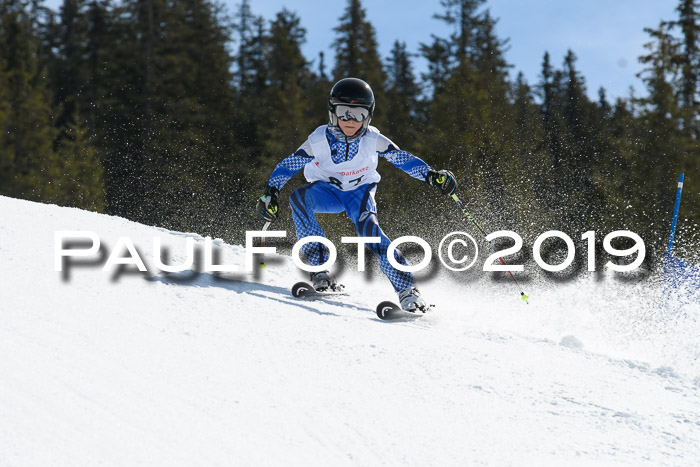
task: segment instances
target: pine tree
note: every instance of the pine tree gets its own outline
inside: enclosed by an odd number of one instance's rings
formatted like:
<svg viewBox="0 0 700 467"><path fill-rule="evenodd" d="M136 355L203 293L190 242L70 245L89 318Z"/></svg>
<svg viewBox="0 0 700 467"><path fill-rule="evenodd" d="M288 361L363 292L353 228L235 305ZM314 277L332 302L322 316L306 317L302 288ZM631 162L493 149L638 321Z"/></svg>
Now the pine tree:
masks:
<svg viewBox="0 0 700 467"><path fill-rule="evenodd" d="M451 67L448 76L435 93L429 113L426 143L438 154L440 164L454 169L460 179L469 180L472 196L482 197L486 208L496 216L504 215L503 222L514 221L503 207L508 197L505 180L514 178L507 173L515 166L509 162L519 152L512 142L515 129L514 117L510 95L511 87L507 79L507 64L503 58L506 41L499 40L495 34L495 22L487 11L480 12L484 0L445 0L441 2L444 12L434 16L444 21L452 30L451 36L443 41L449 50Z"/></svg>
<svg viewBox="0 0 700 467"><path fill-rule="evenodd" d="M500 39L496 34L495 28L498 21L490 16L490 10L486 10L477 20L477 24L474 34L474 42L473 61L480 73L488 77L489 82L496 84L497 88L491 91L499 92L498 87L503 86L507 79L508 71L512 66L507 63L504 56L509 48L509 39Z"/></svg>
<svg viewBox="0 0 700 467"><path fill-rule="evenodd" d="M64 136L61 140L57 151L61 162L60 170L61 176L57 185L56 201L60 204L66 206L71 206L101 212L104 207L104 192L103 169L94 146L90 140L89 131L85 121L81 119L76 108L70 120L65 123Z"/></svg>
<svg viewBox="0 0 700 467"><path fill-rule="evenodd" d="M700 174L700 163L700 100L699 91L700 69L700 5L697 0L680 0L677 9L678 19L669 23L672 28L680 30L680 42L675 60L680 69L680 73L675 91L679 105L679 116L682 122L680 148L681 165L675 169L690 174L685 185L688 193L700 193ZM700 197L689 198L686 204L690 206L690 218L695 224L700 223Z"/></svg>
<svg viewBox="0 0 700 467"><path fill-rule="evenodd" d="M243 0L235 16L236 22L233 27L237 37L238 49L235 60L236 65L235 82L241 95L254 95L260 93L264 90L267 79L265 73L266 39L265 22L264 18L253 14L248 0Z"/></svg>
<svg viewBox="0 0 700 467"><path fill-rule="evenodd" d="M423 81L429 84L430 94L434 99L441 90L445 82L449 76L452 68L451 57L449 42L445 39L432 35L432 44L420 44L420 53L428 62L428 69L427 73L422 73L421 77Z"/></svg>
<svg viewBox="0 0 700 467"><path fill-rule="evenodd" d="M543 126L540 116L540 109L535 100L533 90L526 81L523 73L519 72L514 83L511 93L513 97L513 133L509 142L512 147L512 157L507 161L508 167L504 179L512 204L518 207L518 214L523 219L538 219L541 225L546 225L545 216L541 214L546 211L546 198L542 192L546 186L547 177L549 166L549 155L542 143L545 139ZM531 223L523 222L518 225L519 233L526 236L530 233L537 236L538 232L531 232Z"/></svg>
<svg viewBox="0 0 700 467"><path fill-rule="evenodd" d="M443 8L443 13L438 14L434 14L434 18L441 20L454 30L450 37L451 53L455 65L463 62L467 60L475 62L475 57L478 53L477 36L477 26L480 21L480 16L479 11L487 0L441 0L440 3Z"/></svg>
<svg viewBox="0 0 700 467"><path fill-rule="evenodd" d="M84 0L64 0L60 10L60 21L57 32L59 36L58 47L58 55L53 72L53 84L55 91L55 99L54 106L60 107L62 111L58 116L55 123L57 127L65 126L67 122L77 110L82 112L85 108L77 102L89 78L88 74L89 70L85 62L88 26L86 15L86 4Z"/></svg>
<svg viewBox="0 0 700 467"><path fill-rule="evenodd" d="M522 72L519 72L516 78L513 91L514 99L515 122L516 130L516 140L520 142L520 157L526 160L531 159L536 151L543 137L543 130L540 123L539 112L539 108L535 102L532 90L526 81Z"/></svg>
<svg viewBox="0 0 700 467"><path fill-rule="evenodd" d="M85 66L87 70L86 74L88 80L83 86L81 93L82 100L79 107L86 120L91 132L94 136L96 144L100 143L104 130L104 123L105 119L103 113L106 98L105 98L107 87L104 63L110 60L110 50L113 35L110 0L90 0L87 7L86 16L87 29L86 34Z"/></svg>
<svg viewBox="0 0 700 467"><path fill-rule="evenodd" d="M334 29L336 36L335 43L335 65L333 74L336 81L346 77L354 77L362 79L370 85L374 93L377 104L373 121L381 126L387 121L385 109L385 80L384 69L378 51L375 29L368 20L366 12L359 0L348 0L346 9L339 19L340 23Z"/></svg>
<svg viewBox="0 0 700 467"><path fill-rule="evenodd" d="M0 138L0 194L38 201L51 201L53 193L53 178L58 162L52 150L52 143L55 134L51 122L50 95L42 78L42 73L37 61L38 41L33 34L34 26L31 19L36 15L23 3L1 0L0 6L0 62L3 66L0 76L6 85L0 111L4 116L4 124Z"/></svg>
<svg viewBox="0 0 700 467"><path fill-rule="evenodd" d="M548 155L542 143L545 139L544 129L540 115L540 109L535 101L534 92L525 79L523 73L519 72L513 85L514 109L514 139L519 157L518 159L524 171L532 175L535 187L541 186L542 175L541 170L549 165L542 161L547 161Z"/></svg>
<svg viewBox="0 0 700 467"><path fill-rule="evenodd" d="M416 82L412 69L410 54L407 50L406 43L396 40L387 61L386 73L387 77L386 106L386 113L389 117L387 124L387 134L399 145L415 140L419 123L419 101L420 89Z"/></svg>
<svg viewBox="0 0 700 467"><path fill-rule="evenodd" d="M445 23L453 30L449 37L445 38L432 35L432 43L420 45L421 54L428 60L428 73L422 75L423 80L429 82L433 97L435 98L455 68L466 62L473 64L479 62L479 56L483 56L480 52L477 38L477 34L484 35L484 28L479 26L480 22L484 19L479 11L484 4L486 0L441 0L442 13L435 13L432 17ZM486 53L498 52L496 49Z"/></svg>
<svg viewBox="0 0 700 467"><path fill-rule="evenodd" d="M247 154L255 161L259 161L262 156L263 127L264 113L262 97L268 83L266 58L267 54L267 32L265 26L265 19L252 13L248 0L243 0L235 14L235 21L232 27L235 34L235 40L237 48L234 58L235 69L233 82L235 87L238 108L245 109L241 116L241 120L238 125L238 148L242 154Z"/></svg>
<svg viewBox="0 0 700 467"><path fill-rule="evenodd" d="M148 165L153 174L157 201L155 205L157 216L165 223L181 228L198 228L205 232L211 232L214 224L222 221L213 219L212 213L226 205L224 199L230 197L225 191L230 190L236 193L234 179L243 172L231 153L235 142L234 128L239 116L234 107L233 93L230 87L232 57L227 53L228 28L218 8L206 0L180 0L167 9L167 25L165 40L158 46L159 58L153 62L161 77L156 82L156 95L163 101L158 109L157 131L153 136L153 162Z"/></svg>
<svg viewBox="0 0 700 467"><path fill-rule="evenodd" d="M607 98L607 94L605 88L601 86L598 91L598 95L599 97L598 102L598 106L602 114L608 119L611 115L612 111L612 107Z"/></svg>
<svg viewBox="0 0 700 467"><path fill-rule="evenodd" d="M681 0L676 10L679 14L678 20L669 22L669 26L679 28L682 36L680 46L675 58L676 63L680 66L679 101L683 115L684 129L688 134L695 138L700 138L700 99L698 99L698 82L700 74L700 4L695 0Z"/></svg>
<svg viewBox="0 0 700 467"><path fill-rule="evenodd" d="M544 145L549 153L552 168L544 178L544 186L540 188L539 195L547 200L548 205L572 231L590 228L599 222L599 214L603 211L605 201L595 182L596 166L603 157L602 153L607 146L602 112L587 96L584 79L576 68L576 56L570 49L565 57L562 70L554 70L551 64L549 54L545 53L542 70L542 79L538 87L542 98L541 113L545 132Z"/></svg>
<svg viewBox="0 0 700 467"><path fill-rule="evenodd" d="M319 51L319 59L318 78L321 80L328 80L328 77L325 70L325 55L323 51Z"/></svg>
<svg viewBox="0 0 700 467"><path fill-rule="evenodd" d="M662 205L669 206L672 202L672 194L668 187L672 187L677 174L681 169L682 145L680 130L680 110L673 83L677 82L680 71L674 60L678 53L679 44L669 31L670 26L662 21L657 29L645 28L652 40L644 46L650 52L639 60L647 67L639 74L647 88L649 95L638 100L642 108L641 123L645 131L639 154L640 159L638 163L639 170L645 174L647 180L654 180L655 184L646 183L645 200L651 211L659 210L658 200L663 200ZM669 219L668 211L664 210L655 216Z"/></svg>
<svg viewBox="0 0 700 467"><path fill-rule="evenodd" d="M573 188L588 187L592 160L591 134L589 126L589 116L590 104L586 94L585 84L575 65L577 59L573 51L569 50L564 60L563 72L565 77L565 91L562 112L566 129L566 137L565 178L568 186Z"/></svg>
<svg viewBox="0 0 700 467"><path fill-rule="evenodd" d="M107 204L109 211L141 221L175 228L190 229L198 225L208 226L211 222L202 207L220 202L217 194L222 186L229 186L227 175L234 180L239 172L231 158L233 136L232 127L237 114L232 108L230 57L227 52L228 32L213 6L205 0L183 0L167 4L158 0L132 0L115 10L114 32L117 38L108 72L116 86L108 91L114 100L107 105L110 110L109 132L105 136L108 153L106 162ZM234 168L231 174L223 172Z"/></svg>
<svg viewBox="0 0 700 467"><path fill-rule="evenodd" d="M549 161L544 161L543 168L549 168L543 175L538 186L538 194L540 198L545 200L550 209L555 210L560 209L560 198L556 195L555 185L558 172L562 167L564 157L563 150L564 143L563 130L564 123L561 113L561 106L559 90L561 76L561 72L556 72L552 66L549 53L545 52L542 63L541 80L537 86L541 101L541 114L544 133L543 145L549 155Z"/></svg>
<svg viewBox="0 0 700 467"><path fill-rule="evenodd" d="M330 90L333 84L330 76L326 73L325 64L325 54L319 51L318 68L318 72L309 71L308 81L304 87L305 99L304 117L312 129L316 126L328 122L328 99Z"/></svg>
<svg viewBox="0 0 700 467"><path fill-rule="evenodd" d="M419 100L420 89L416 82L412 69L411 55L408 51L405 43L396 40L386 61L387 88L384 109L387 116L386 123L379 129L400 148L416 154L421 155L421 145L424 117ZM382 185L378 198L382 211L399 219L406 205L421 205L424 201L424 193L421 189L406 191L406 174L398 172L393 165L381 161L378 168L383 180L388 181Z"/></svg>
<svg viewBox="0 0 700 467"><path fill-rule="evenodd" d="M306 104L306 91L310 83L311 75L306 61L301 51L301 47L305 40L306 31L300 24L299 16L283 8L270 23L267 51L269 86L264 94L265 124L264 142L267 153L273 155L272 160L288 154L297 148L316 125L323 121L323 113L310 122L305 116ZM264 172L268 172L273 168L268 166Z"/></svg>
<svg viewBox="0 0 700 467"><path fill-rule="evenodd" d="M9 194L10 188L14 178L14 152L7 145L8 134L7 130L10 126L10 115L12 110L10 102L10 71L7 67L5 58L0 53L0 128L2 131L0 133L0 188L3 194ZM0 20L5 21L4 15L0 15Z"/></svg>
<svg viewBox="0 0 700 467"><path fill-rule="evenodd" d="M151 155L148 138L152 131L152 119L153 100L152 75L153 46L157 36L154 32L155 25L162 23L163 4L154 5L154 0L134 0L115 6L110 27L112 41L108 60L104 61L106 79L109 83L105 90L105 101L101 115L104 120L104 135L101 146L105 171L106 192L105 197L106 211L110 214L117 215L139 221L155 223L146 215L145 200L153 198L153 189L148 185L147 163Z"/></svg>

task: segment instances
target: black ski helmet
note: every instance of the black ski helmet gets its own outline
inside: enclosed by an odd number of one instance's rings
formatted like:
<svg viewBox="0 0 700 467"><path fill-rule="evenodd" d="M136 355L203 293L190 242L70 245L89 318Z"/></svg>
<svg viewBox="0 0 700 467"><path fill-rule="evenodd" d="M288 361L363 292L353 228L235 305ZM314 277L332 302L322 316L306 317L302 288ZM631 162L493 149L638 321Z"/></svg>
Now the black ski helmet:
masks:
<svg viewBox="0 0 700 467"><path fill-rule="evenodd" d="M370 86L363 80L356 78L344 78L337 82L332 88L329 96L328 107L330 122L332 126L338 126L338 120L335 111L335 106L340 105L346 105L367 108L369 111L369 117L363 123L363 129L367 128L372 117L375 106L375 102L374 95Z"/></svg>

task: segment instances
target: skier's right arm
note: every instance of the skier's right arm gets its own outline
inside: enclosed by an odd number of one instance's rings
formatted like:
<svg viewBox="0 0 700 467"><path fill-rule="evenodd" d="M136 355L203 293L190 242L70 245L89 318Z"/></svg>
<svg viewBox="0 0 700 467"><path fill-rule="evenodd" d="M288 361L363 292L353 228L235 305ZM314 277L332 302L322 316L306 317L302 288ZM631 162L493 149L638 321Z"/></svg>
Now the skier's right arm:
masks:
<svg viewBox="0 0 700 467"><path fill-rule="evenodd" d="M289 179L308 163L312 160L310 146L307 141L293 154L288 156L276 165L269 179L264 193L258 200L256 207L258 214L265 220L272 223L277 217L279 192Z"/></svg>
<svg viewBox="0 0 700 467"><path fill-rule="evenodd" d="M268 181L267 186L276 188L277 190L281 190L284 185L294 175L298 172L309 162L314 158L310 154L310 150L306 143L293 154L288 156L276 165Z"/></svg>

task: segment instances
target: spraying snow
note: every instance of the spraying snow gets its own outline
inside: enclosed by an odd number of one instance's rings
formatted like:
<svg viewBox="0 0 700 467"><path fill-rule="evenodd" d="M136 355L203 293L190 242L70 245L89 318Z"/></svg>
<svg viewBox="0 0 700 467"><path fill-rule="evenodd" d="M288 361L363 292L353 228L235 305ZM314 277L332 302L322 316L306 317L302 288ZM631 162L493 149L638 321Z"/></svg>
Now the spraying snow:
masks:
<svg viewBox="0 0 700 467"><path fill-rule="evenodd" d="M698 303L665 303L652 285L583 279L570 284L527 284L531 305L523 305L510 284L481 281L462 284L444 277L418 284L429 301L437 306L432 314L410 322L382 322L373 312L378 301L396 298L387 280L346 271L341 278L351 295L327 300L300 301L289 296L292 283L305 277L286 256L266 257L267 269L250 274L184 273L145 275L132 268L103 273L104 256L60 273L54 270L54 232L58 230L91 230L99 233L103 248L111 250L121 235L131 237L146 265L153 265L153 237L159 237L168 253L165 264L184 262L188 236L200 248L205 241L199 235L166 231L110 216L0 197L0 304L0 465L428 465L577 463L694 465L700 458L700 381ZM222 264L243 264L244 248L215 240Z"/></svg>

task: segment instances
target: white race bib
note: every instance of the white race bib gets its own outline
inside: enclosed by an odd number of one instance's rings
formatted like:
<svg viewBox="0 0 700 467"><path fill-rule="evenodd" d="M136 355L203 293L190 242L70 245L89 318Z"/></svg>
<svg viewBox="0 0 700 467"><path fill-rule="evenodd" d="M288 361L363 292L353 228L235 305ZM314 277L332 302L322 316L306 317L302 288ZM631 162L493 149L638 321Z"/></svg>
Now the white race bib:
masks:
<svg viewBox="0 0 700 467"><path fill-rule="evenodd" d="M323 181L333 185L337 188L344 191L350 191L362 185L379 182L381 177L377 171L378 159L376 148L380 133L374 126L369 126L365 134L361 137L358 152L353 159L339 163L332 162L331 149L325 133L327 127L324 125L317 128L309 137L309 141L314 159L305 166L304 175L308 182Z"/></svg>

